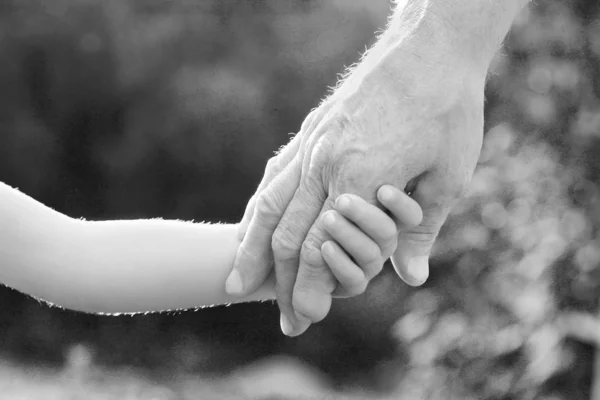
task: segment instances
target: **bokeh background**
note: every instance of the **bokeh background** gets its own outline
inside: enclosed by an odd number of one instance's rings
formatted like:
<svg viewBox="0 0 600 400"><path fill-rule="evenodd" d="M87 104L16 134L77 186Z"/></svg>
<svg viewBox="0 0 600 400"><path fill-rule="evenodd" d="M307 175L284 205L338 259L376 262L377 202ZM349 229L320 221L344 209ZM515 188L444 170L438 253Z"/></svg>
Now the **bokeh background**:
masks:
<svg viewBox="0 0 600 400"><path fill-rule="evenodd" d="M596 0L539 0L521 14L491 68L487 90L485 143L469 196L460 203L441 233L432 263L431 279L421 288L409 288L396 277L389 265L361 297L335 301L331 315L298 339L285 338L279 331L277 306L271 302L165 314L111 317L90 315L47 307L10 289L0 287L0 398L172 399L320 398L600 400L600 324L598 302L600 275L600 191L600 6ZM390 7L389 0L274 0L1 0L0 11L0 180L69 216L91 219L168 218L237 222L260 179L269 156L297 130L307 113L325 96L344 67L356 61L385 23Z"/></svg>

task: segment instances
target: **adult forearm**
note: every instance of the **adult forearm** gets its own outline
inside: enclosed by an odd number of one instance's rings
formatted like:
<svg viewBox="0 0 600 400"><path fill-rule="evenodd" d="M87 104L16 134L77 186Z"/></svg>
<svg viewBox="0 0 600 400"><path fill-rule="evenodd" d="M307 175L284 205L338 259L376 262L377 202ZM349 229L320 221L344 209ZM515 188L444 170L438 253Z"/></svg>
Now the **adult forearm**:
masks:
<svg viewBox="0 0 600 400"><path fill-rule="evenodd" d="M494 54L500 46L519 10L527 4L527 0L408 0L397 2L387 28L379 37L376 43L350 71L327 100L341 104L347 119L357 121L367 119L371 122L359 122L369 127L368 134L374 135L373 128L394 122L397 128L423 130L423 121L436 121L440 123L455 123L444 117L452 114L458 116L455 111L467 103L472 104L482 103L486 75ZM410 109L410 114L398 117L394 115ZM479 105L465 109L479 113ZM482 135L481 129L472 129L473 134ZM366 116L363 110L371 110Z"/></svg>
<svg viewBox="0 0 600 400"><path fill-rule="evenodd" d="M508 32L514 19L530 0L406 0L398 1L386 30L381 39L384 45L392 49L402 47L403 42L414 41L417 45L418 55L424 59L439 60L449 60L472 64L473 66L486 69Z"/></svg>
<svg viewBox="0 0 600 400"><path fill-rule="evenodd" d="M448 112L467 97L474 98L482 95L488 68L492 59L510 28L513 20L529 0L407 0L397 2L387 27L375 44L351 70L332 95L332 99L341 99L349 116L359 113L367 101L378 103L378 108L387 111L405 109L410 106L415 120L430 119Z"/></svg>

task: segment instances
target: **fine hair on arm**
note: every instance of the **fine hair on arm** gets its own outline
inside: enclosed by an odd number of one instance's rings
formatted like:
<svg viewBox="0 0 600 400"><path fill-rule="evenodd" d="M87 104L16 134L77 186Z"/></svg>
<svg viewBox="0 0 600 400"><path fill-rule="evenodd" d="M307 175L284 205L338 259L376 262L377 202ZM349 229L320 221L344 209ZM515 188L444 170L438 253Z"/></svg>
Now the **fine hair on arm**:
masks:
<svg viewBox="0 0 600 400"><path fill-rule="evenodd" d="M262 287L250 295L242 298L231 297L225 293L225 280L231 269L239 243L236 235L237 226L232 224L214 224L158 219L103 221L89 221L71 218L47 207L21 192L0 182L0 283L55 306L91 313L107 314L138 313L197 308L231 303L274 299L273 278L269 278Z"/></svg>

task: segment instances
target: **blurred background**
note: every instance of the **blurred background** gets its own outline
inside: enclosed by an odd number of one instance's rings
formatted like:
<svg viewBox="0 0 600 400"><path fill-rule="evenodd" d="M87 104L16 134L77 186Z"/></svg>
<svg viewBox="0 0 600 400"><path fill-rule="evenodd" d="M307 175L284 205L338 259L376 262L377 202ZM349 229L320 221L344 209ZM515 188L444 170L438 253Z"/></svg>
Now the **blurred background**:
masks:
<svg viewBox="0 0 600 400"><path fill-rule="evenodd" d="M491 69L487 90L485 143L469 196L456 209L438 239L430 279L421 289L403 285L388 265L363 296L335 302L329 317L295 340L280 334L277 306L271 302L165 314L111 317L90 315L51 308L5 287L0 288L0 392L4 398L169 399L242 399L333 398L450 399L600 399L600 315L598 305L600 274L600 191L600 4L594 0L538 1L520 15ZM273 1L221 0L1 0L0 11L0 180L69 216L90 219L174 218L189 220L237 223L261 178L268 158L299 128L306 114L325 96L344 66L354 63L384 25L390 8L390 0L281 0Z"/></svg>

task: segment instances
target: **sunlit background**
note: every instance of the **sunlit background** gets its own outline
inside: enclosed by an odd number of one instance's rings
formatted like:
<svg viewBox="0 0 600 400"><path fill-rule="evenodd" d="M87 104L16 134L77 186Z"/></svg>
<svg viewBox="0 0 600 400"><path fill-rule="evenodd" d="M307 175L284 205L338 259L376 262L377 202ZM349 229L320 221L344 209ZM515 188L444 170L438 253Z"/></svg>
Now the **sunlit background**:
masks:
<svg viewBox="0 0 600 400"><path fill-rule="evenodd" d="M563 400L600 399L600 312L598 308L600 248L600 6L596 0L539 0L520 15L491 69L487 88L485 145L469 196L456 209L438 240L430 281L420 288L404 286L388 266L361 297L335 301L331 315L297 339L286 338L280 333L278 308L273 302L158 315L126 317L93 316L50 308L9 289L0 287L0 399L258 399L331 398ZM384 25L391 4L386 0L294 0L1 0L0 5L0 180L69 216L102 219L161 217L237 223L261 177L267 160L327 92L345 66L354 63Z"/></svg>

